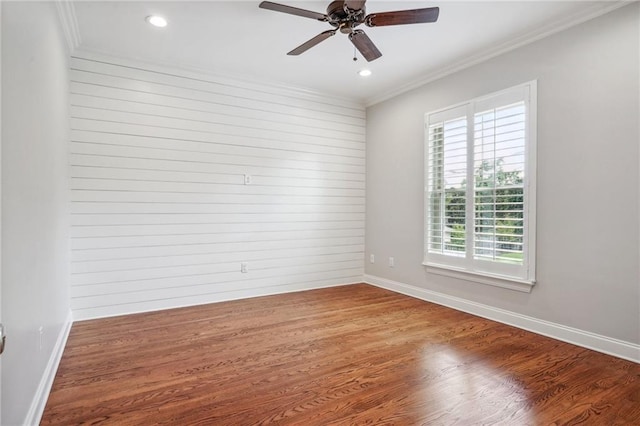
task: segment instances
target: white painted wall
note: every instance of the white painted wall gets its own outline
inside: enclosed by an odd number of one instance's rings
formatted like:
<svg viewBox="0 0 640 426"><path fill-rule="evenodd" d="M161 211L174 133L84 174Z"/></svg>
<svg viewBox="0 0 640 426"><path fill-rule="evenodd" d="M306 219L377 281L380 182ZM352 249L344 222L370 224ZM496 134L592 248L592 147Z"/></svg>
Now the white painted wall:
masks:
<svg viewBox="0 0 640 426"><path fill-rule="evenodd" d="M67 161L68 139L68 72L67 55L54 4L38 2L2 2L2 282L2 312L8 335L6 349L3 355L2 400L2 425L28 424L37 419L47 381L47 371L68 321L69 305L68 276L69 249L68 240L68 168ZM44 331L40 337L39 327Z"/></svg>
<svg viewBox="0 0 640 426"><path fill-rule="evenodd" d="M632 343L640 343L639 210L639 54L639 13L637 3L438 80L367 109L367 189L366 254L376 254L377 263L365 265L366 274L567 326ZM538 79L538 186L537 285L528 294L426 273L422 264L423 236L423 130L425 113L534 79ZM395 257L395 268L388 268L388 256Z"/></svg>
<svg viewBox="0 0 640 426"><path fill-rule="evenodd" d="M363 272L365 187L365 111L361 105L291 91L82 53L71 59L71 244L71 303L75 320L152 310L361 281ZM241 273L241 263L247 262L248 273ZM244 185L244 175L251 175L251 184Z"/></svg>

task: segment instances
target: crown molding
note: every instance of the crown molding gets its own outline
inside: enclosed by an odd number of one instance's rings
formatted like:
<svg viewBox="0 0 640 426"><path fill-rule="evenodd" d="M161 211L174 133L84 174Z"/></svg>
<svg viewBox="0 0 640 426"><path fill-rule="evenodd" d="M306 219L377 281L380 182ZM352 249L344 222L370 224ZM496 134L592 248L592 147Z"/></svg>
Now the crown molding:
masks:
<svg viewBox="0 0 640 426"><path fill-rule="evenodd" d="M56 0L55 3L60 23L63 30L69 52L72 53L79 47L81 40L74 4L71 0Z"/></svg>
<svg viewBox="0 0 640 426"><path fill-rule="evenodd" d="M366 107L369 107L447 76L521 47L606 14L624 6L634 3L639 0L612 0L605 2L601 2L591 7L587 7L578 14L552 21L535 30L514 38L502 44L485 50L477 54L437 69L417 79L390 90L364 100Z"/></svg>

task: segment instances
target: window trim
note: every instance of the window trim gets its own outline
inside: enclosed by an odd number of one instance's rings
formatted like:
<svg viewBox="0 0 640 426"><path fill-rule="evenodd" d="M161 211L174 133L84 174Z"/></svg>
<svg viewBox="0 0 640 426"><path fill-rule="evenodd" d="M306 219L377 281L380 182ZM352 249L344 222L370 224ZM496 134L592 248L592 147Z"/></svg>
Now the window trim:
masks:
<svg viewBox="0 0 640 426"><path fill-rule="evenodd" d="M525 292L530 292L532 287L535 283L536 267L536 192L537 146L537 79L482 96L425 114L424 150L424 194L423 217L424 221L423 236L424 241L423 250L423 264L429 273ZM523 245L527 248L526 269L525 278L474 269L469 269L468 265L474 263L468 259L470 253L466 251L465 262L460 262L452 256L453 262L441 263L440 258L450 260L446 255L428 254L428 214L429 200L428 195L429 127L434 116L441 115L446 116L448 111L465 108L467 112L467 117L473 116L473 106L504 97L518 90L524 90L525 96L526 118L526 133L525 174L523 184L526 195L523 208L526 215L526 230L523 237ZM468 127L468 150L473 151L473 122ZM468 173L473 173L472 168L468 168Z"/></svg>

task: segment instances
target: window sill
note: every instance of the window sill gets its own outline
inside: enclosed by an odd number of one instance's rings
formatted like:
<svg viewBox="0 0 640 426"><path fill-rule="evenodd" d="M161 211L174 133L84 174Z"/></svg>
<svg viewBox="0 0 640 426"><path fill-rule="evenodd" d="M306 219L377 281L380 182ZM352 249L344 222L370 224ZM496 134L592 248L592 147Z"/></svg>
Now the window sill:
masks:
<svg viewBox="0 0 640 426"><path fill-rule="evenodd" d="M426 268L426 271L430 273L459 279L508 289L523 292L530 293L535 281L522 280L514 278L476 272L471 272L451 267L450 266L424 262L423 264Z"/></svg>

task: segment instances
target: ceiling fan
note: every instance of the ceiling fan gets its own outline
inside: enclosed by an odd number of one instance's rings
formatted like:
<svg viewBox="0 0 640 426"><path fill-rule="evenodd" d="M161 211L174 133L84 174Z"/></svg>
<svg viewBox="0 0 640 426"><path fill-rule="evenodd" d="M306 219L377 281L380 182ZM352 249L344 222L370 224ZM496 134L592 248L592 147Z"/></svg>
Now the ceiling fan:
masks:
<svg viewBox="0 0 640 426"><path fill-rule="evenodd" d="M382 56L382 54L363 30L355 28L363 23L369 27L399 25L421 23L429 23L437 21L439 13L439 8L435 7L377 13L366 15L365 0L337 0L330 3L325 14L267 1L260 2L259 7L265 9L309 18L328 23L335 28L323 32L290 51L287 55L299 55L339 32L347 34L350 40L366 60L370 62Z"/></svg>

